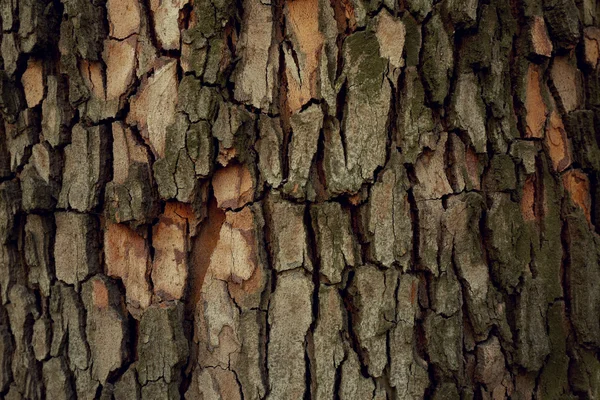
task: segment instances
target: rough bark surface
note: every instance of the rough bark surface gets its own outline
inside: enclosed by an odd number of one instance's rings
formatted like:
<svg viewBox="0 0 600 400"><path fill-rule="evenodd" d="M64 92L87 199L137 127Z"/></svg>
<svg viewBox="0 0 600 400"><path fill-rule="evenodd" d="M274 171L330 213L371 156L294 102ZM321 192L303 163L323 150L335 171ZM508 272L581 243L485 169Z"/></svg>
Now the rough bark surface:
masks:
<svg viewBox="0 0 600 400"><path fill-rule="evenodd" d="M0 399L196 400L329 399L600 399L600 6L593 0L0 0Z"/></svg>

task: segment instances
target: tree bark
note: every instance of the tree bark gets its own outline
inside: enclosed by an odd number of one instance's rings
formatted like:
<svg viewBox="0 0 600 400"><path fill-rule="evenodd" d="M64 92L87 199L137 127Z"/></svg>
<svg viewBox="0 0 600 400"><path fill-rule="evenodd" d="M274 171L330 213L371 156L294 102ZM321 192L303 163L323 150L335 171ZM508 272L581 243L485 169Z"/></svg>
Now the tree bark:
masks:
<svg viewBox="0 0 600 400"><path fill-rule="evenodd" d="M461 399L600 399L600 146L600 10L594 0L219 0L1 0L0 141L0 398L12 399Z"/></svg>

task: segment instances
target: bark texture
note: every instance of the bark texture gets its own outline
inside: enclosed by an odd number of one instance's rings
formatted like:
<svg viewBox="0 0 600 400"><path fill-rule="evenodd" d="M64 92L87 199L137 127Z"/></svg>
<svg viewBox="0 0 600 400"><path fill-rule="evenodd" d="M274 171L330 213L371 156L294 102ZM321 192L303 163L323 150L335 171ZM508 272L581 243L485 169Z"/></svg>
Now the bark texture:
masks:
<svg viewBox="0 0 600 400"><path fill-rule="evenodd" d="M600 5L591 0L0 0L0 399L221 399L225 400L292 399L600 399Z"/></svg>

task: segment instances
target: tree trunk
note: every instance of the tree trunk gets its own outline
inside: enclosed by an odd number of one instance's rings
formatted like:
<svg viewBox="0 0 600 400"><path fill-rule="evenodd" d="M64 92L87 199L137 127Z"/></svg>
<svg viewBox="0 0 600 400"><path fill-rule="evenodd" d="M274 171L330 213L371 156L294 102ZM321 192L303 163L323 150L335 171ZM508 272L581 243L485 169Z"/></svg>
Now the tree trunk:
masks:
<svg viewBox="0 0 600 400"><path fill-rule="evenodd" d="M1 0L0 141L0 398L12 399L449 399L600 399L600 171L600 6L590 0L347 0Z"/></svg>

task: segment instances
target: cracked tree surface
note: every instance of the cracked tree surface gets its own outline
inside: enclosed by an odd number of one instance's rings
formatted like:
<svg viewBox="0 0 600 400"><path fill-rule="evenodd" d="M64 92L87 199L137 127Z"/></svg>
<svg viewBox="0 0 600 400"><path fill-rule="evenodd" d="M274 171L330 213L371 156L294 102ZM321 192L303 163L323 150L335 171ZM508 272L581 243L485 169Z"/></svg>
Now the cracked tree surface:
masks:
<svg viewBox="0 0 600 400"><path fill-rule="evenodd" d="M196 400L330 399L351 400L436 399L600 399L600 7L595 0L170 0L0 0L0 399Z"/></svg>

